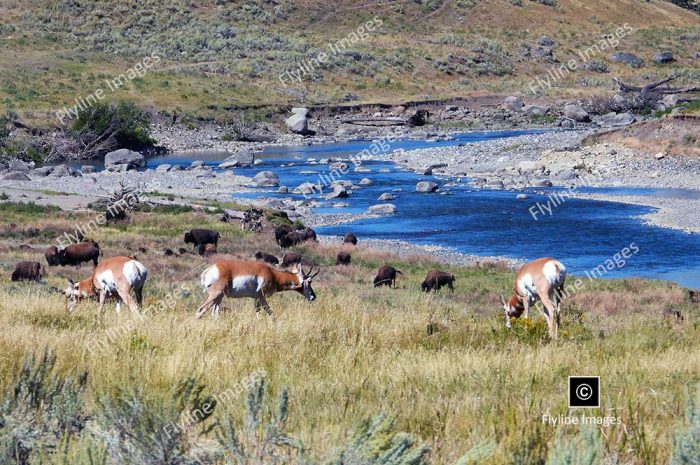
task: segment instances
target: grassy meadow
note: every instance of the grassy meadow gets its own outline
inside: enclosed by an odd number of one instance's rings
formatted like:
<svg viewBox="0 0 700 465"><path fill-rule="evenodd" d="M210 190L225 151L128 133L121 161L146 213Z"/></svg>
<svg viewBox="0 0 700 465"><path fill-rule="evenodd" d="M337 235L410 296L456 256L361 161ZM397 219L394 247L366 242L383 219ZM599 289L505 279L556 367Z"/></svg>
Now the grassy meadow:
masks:
<svg viewBox="0 0 700 465"><path fill-rule="evenodd" d="M264 412L273 411L277 394L286 387L289 395L287 434L302 441L310 455L321 459L349 442L363 422L381 413L395 419L395 430L410 433L417 443L429 445L428 463L453 464L477 444L493 445L478 463L493 464L583 463L556 461L550 457L558 436L567 443L580 436L580 426L560 428L542 423L542 413L567 415L567 375L601 375L601 408L586 411L586 415L619 416L624 424L598 428L605 455L594 463L668 464L675 433L683 426L688 399L700 379L699 305L688 303L687 292L673 284L635 279L591 281L564 303L559 341L549 340L544 319L538 315L528 321L518 320L511 331L506 330L497 294L510 292L515 272L492 263L473 268L436 265L429 256L397 256L360 245L351 250L353 265L342 267L333 265L340 246L305 245L297 249L323 267L313 284L318 298L311 304L293 291L268 299L276 318L254 314L252 300L225 300L221 318L194 319L195 308L205 299L197 278L208 260L193 254L165 256L162 250L182 248L182 233L192 227L212 227L222 233L218 252L249 257L258 249L282 256L270 230L258 235L218 221L218 214L160 209L132 214L130 224L102 227L89 235L103 247L105 257L133 253L149 268L144 305L154 310L132 320L126 307L118 315L109 303L103 319L98 318L96 301L82 303L70 314L65 299L45 285L10 282L9 276L18 260L45 261L39 250L21 252L18 245L48 246L63 232L95 217L93 212L70 212L0 203L0 389L9 397L24 356L50 349L55 353L58 374L89 373L84 398L88 426L80 433L72 432L53 453L36 453L28 463L132 463L84 458L85 449L109 450L90 425L111 397L124 390L143 390L158 406L172 402L175 386L193 376L210 396L234 389L235 396L219 403L207 424L214 425L232 417L238 426L244 413L246 395L240 387L244 379L257 370L264 370L269 395ZM419 288L426 271L438 267L456 274L456 293L422 294ZM403 271L396 289L371 287L376 268L388 263ZM85 278L92 265L49 269L48 284L63 288L67 278ZM202 425L186 439L210 445L217 437L218 426L209 432ZM683 322L661 317L665 308L683 312ZM281 459L248 463L298 463ZM240 463L219 457L215 463ZM145 428L161 428L149 422Z"/></svg>

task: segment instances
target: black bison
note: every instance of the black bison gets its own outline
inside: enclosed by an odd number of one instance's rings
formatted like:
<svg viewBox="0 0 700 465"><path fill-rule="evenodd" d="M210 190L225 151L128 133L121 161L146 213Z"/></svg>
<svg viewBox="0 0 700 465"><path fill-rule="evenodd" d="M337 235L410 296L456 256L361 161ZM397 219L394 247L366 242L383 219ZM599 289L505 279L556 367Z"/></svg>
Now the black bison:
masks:
<svg viewBox="0 0 700 465"><path fill-rule="evenodd" d="M691 303L700 303L700 290L688 290L688 296Z"/></svg>
<svg viewBox="0 0 700 465"><path fill-rule="evenodd" d="M374 279L374 287L378 287L384 285L392 287L395 287L395 285L397 274L402 274L402 272L390 266L383 266L378 270L377 275Z"/></svg>
<svg viewBox="0 0 700 465"><path fill-rule="evenodd" d="M294 252L286 252L282 258L282 262L281 266L284 268L288 268L295 264L300 264L302 260L301 254Z"/></svg>
<svg viewBox="0 0 700 465"><path fill-rule="evenodd" d="M288 248L295 245L305 242L309 240L316 241L317 237L315 231L310 228L306 228L301 230L292 231L283 236L279 242L279 245L283 248Z"/></svg>
<svg viewBox="0 0 700 465"><path fill-rule="evenodd" d="M344 236L343 242L346 243L353 244L351 245L356 245L358 241L356 236L354 234L350 233L346 233Z"/></svg>
<svg viewBox="0 0 700 465"><path fill-rule="evenodd" d="M290 233L295 230L290 226L288 225L282 225L275 227L274 232L276 241L281 247L281 242L284 237L289 233Z"/></svg>
<svg viewBox="0 0 700 465"><path fill-rule="evenodd" d="M166 248L163 252L164 255L167 256L173 256L174 254L173 250L169 248Z"/></svg>
<svg viewBox="0 0 700 465"><path fill-rule="evenodd" d="M442 286L447 285L450 292L454 292L453 284L456 278L453 274L435 270L428 272L428 273L425 279L422 283L421 287L422 291L427 292L433 290L437 292Z"/></svg>
<svg viewBox="0 0 700 465"><path fill-rule="evenodd" d="M262 261L271 264L275 264L273 265L279 264L279 262L278 258L273 255L265 253L261 251L256 251L255 256L256 260Z"/></svg>
<svg viewBox="0 0 700 465"><path fill-rule="evenodd" d="M11 281L15 282L20 281L32 281L41 282L46 274L45 267L38 262L25 261L17 263L14 271L11 276Z"/></svg>
<svg viewBox="0 0 700 465"><path fill-rule="evenodd" d="M204 246L207 244L213 244L215 247L218 246L218 242L220 235L217 231L206 229L193 229L183 235L185 244L193 244L193 247L197 249L201 256L204 251Z"/></svg>
<svg viewBox="0 0 700 465"><path fill-rule="evenodd" d="M342 251L337 254L336 263L336 265L350 265L351 261L351 254L347 252Z"/></svg>
<svg viewBox="0 0 700 465"><path fill-rule="evenodd" d="M84 262L92 261L94 266L97 266L101 250L99 244L93 240L89 240L78 244L72 244L61 250L57 249L54 245L45 250L45 256L49 266L79 266Z"/></svg>

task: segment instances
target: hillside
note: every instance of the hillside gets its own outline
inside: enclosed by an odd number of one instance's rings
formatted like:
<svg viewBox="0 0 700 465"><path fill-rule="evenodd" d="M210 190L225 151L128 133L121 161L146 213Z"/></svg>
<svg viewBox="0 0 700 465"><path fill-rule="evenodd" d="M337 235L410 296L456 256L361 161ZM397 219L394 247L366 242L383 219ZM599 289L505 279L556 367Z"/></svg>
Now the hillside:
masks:
<svg viewBox="0 0 700 465"><path fill-rule="evenodd" d="M530 83L575 58L583 66L536 90L544 100L571 97L612 89L613 75L631 82L649 80L678 71L680 84L700 79L698 48L700 15L661 0L559 0L555 1L507 0L442 0L358 2L343 0L330 5L306 0L208 1L149 0L126 4L112 0L95 2L77 1L50 2L33 0L24 2L3 2L0 12L0 111L13 110L25 119L57 124L54 112L102 89L106 100L130 99L151 109L226 120L231 108L266 105L341 103L345 101L398 103L403 101L530 92ZM579 54L607 40L603 38L627 24L628 30L615 49L595 50L583 61ZM646 62L641 69L610 61L610 51L633 52ZM676 62L656 65L651 56L663 50L672 51ZM123 86L113 91L104 81L132 71L133 79L123 79ZM161 59L138 77L133 72L151 54ZM301 66L305 68L299 81L288 78ZM541 36L552 38L554 45L538 45ZM359 29L370 20L372 31ZM317 60L324 51L328 57Z"/></svg>

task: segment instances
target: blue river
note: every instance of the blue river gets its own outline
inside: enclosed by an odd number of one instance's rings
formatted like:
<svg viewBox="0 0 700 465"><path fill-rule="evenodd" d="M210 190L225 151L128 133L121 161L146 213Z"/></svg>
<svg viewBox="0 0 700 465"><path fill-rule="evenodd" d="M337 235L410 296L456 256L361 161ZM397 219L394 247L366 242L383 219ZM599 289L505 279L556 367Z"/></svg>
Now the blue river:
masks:
<svg viewBox="0 0 700 465"><path fill-rule="evenodd" d="M385 192L392 192L398 212L392 216L359 220L349 224L315 228L320 234L339 235L353 231L359 238L396 239L422 244L446 246L462 253L485 256L502 256L525 260L551 255L564 262L571 274L584 275L631 246L639 250L622 261L619 256L614 266L608 265L603 278L642 277L674 281L686 287L700 288L700 235L646 225L639 217L651 211L648 207L609 202L568 198L548 214L537 209L537 203L545 204L558 188L526 190L529 199L517 201L514 197L521 192L473 188L460 184L445 189L444 193L416 193L415 184L422 180L436 181L442 188L451 179L421 175L399 168L387 161L366 161L361 164L372 172L353 172L353 163L344 178L356 184L363 178L369 178L373 184L353 192L349 198L321 201L318 213L364 213L370 205L379 204L378 197ZM233 170L238 174L252 176L262 170L271 170L279 176L280 184L292 188L304 182L318 182L319 173L328 174L328 165L309 165L307 158L344 158L353 156L370 146L371 141L354 141L333 144L269 148L255 157L264 159L264 165ZM453 145L538 132L533 130L459 134L447 141L402 140L391 143L391 150ZM684 198L700 198L700 191L616 188L581 188L578 192L605 193L619 195L672 196ZM186 166L195 159L200 159L211 165L217 165L228 154L206 152L200 153L175 154L149 159L148 168L163 163L180 163ZM253 194L243 194L238 197L273 197L302 199L301 195L275 193L276 188L262 188ZM347 204L346 208L335 208L331 205L340 202ZM532 217L531 209L538 210L537 220Z"/></svg>

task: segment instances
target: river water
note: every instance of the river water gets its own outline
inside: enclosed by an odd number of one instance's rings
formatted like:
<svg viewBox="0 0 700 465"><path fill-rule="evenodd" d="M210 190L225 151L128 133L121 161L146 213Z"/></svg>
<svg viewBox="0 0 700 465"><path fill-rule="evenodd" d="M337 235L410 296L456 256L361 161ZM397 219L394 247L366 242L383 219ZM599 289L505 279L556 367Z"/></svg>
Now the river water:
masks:
<svg viewBox="0 0 700 465"><path fill-rule="evenodd" d="M467 254L490 256L502 256L525 260L549 255L560 259L574 275L591 274L608 278L641 277L670 280L689 287L700 288L700 235L646 225L638 217L652 210L647 207L600 201L568 198L549 212L540 210L536 205L553 205L551 197L559 188L525 190L529 199L517 201L515 197L519 192L472 188L462 184L444 188L449 179L421 175L399 168L387 161L363 161L362 166L372 172L354 172L352 168L344 178L357 184L364 177L372 180L372 185L353 192L349 198L321 201L318 213L364 213L369 206L381 203L377 199L382 193L389 192L395 196L396 214L388 217L361 219L350 224L316 228L320 234L339 235L353 231L359 238L398 239L420 244L445 246ZM353 156L370 146L371 141L354 141L345 143L287 147L271 147L257 156L266 162L261 166L234 169L237 174L253 176L260 170L271 170L279 176L281 184L292 188L304 182L319 182L319 174L328 174L329 166L306 163L308 158L344 158ZM391 144L392 149L409 149L460 144L532 133L537 131L504 131L462 134L449 141L396 141ZM166 162L186 165L197 158L214 166L227 157L225 153L205 152L201 153L171 154L149 160L148 166L153 167ZM661 189L581 188L578 192L605 193L618 195L679 196L698 197L698 191L681 192ZM253 194L239 194L240 198L258 196L302 199L301 195L275 193L276 188L262 188ZM415 193L415 184L421 180L436 181L445 193ZM639 251L625 259L618 254L626 248ZM343 208L333 208L338 203L348 204Z"/></svg>

